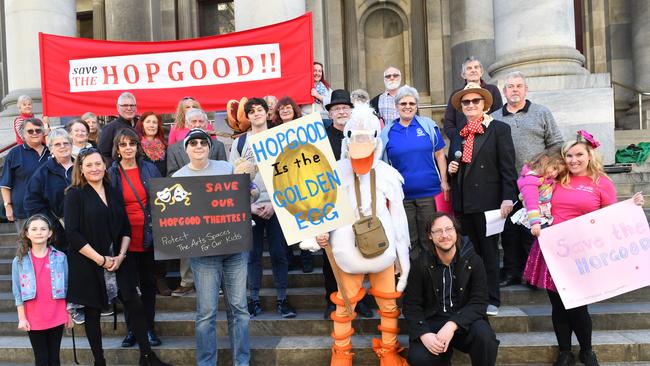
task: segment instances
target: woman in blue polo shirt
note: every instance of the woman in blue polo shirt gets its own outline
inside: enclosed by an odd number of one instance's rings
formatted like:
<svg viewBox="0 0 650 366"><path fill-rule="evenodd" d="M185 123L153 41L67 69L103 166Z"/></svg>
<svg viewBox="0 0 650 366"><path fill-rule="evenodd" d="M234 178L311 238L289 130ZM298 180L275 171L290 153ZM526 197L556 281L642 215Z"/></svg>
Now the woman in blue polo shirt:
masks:
<svg viewBox="0 0 650 366"><path fill-rule="evenodd" d="M24 143L13 148L7 156L0 181L0 188L6 212L6 216L9 221L14 221L17 219L25 219L29 216L23 205L27 184L33 173L42 165L46 163L50 155L48 148L43 144L44 128L43 122L39 119L35 118L30 118L25 120L19 130Z"/></svg>
<svg viewBox="0 0 650 366"><path fill-rule="evenodd" d="M383 159L400 172L404 178L404 206L408 221L412 255L417 255L418 251L424 249L428 240L427 229L427 223L432 215L436 211L435 196L443 192L447 201L450 188L447 179L447 161L443 150L445 143L438 127L435 122L426 117L416 116L419 94L415 88L405 85L398 90L395 98L396 108L399 114L399 118L387 122L381 134L384 147Z"/></svg>

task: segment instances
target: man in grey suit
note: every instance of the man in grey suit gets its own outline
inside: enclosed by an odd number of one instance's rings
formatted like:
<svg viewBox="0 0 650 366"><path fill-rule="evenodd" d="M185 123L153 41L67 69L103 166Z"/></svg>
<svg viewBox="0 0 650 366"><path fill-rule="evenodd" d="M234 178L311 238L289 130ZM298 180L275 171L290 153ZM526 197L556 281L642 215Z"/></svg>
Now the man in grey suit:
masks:
<svg viewBox="0 0 650 366"><path fill-rule="evenodd" d="M168 147L167 168L167 172L168 176L172 176L173 173L189 163L189 158L183 145L183 141L181 140ZM189 129L199 128L205 131L209 122L206 113L199 109L193 108L186 111L186 124ZM224 143L213 139L210 149L208 157L209 160L222 160L227 161Z"/></svg>
<svg viewBox="0 0 650 366"><path fill-rule="evenodd" d="M167 172L168 176L172 176L178 170L188 164L190 160L184 146L183 139L168 147L167 154ZM194 280L187 257L180 260L180 271L181 279L180 286L172 292L172 296L184 296L194 292ZM201 129L205 131L209 123L206 113L200 109L193 108L186 111L185 118L187 127L191 130L197 128ZM209 149L208 160L220 160L227 161L224 143L213 139Z"/></svg>

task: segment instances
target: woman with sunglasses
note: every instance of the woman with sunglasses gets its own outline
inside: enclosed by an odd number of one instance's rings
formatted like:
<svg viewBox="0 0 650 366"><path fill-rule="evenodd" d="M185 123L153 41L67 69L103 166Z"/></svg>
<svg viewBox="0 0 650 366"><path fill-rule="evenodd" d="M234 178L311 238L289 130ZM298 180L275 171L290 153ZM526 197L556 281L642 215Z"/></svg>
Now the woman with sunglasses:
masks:
<svg viewBox="0 0 650 366"><path fill-rule="evenodd" d="M40 119L34 118L28 118L20 125L19 133L24 142L11 150L5 159L4 166L0 180L0 189L5 209L7 220L14 221L17 219L26 219L28 215L24 207L24 198L26 191L27 184L35 170L46 163L50 155L48 148L43 144L44 128L44 124Z"/></svg>
<svg viewBox="0 0 650 366"><path fill-rule="evenodd" d="M127 254L135 263L138 271L137 277L142 301L146 315L147 334L149 342L152 346L159 346L161 342L154 330L156 283L155 276L153 244L153 236L151 222L151 212L148 197L150 179L162 177L155 165L146 160L137 134L131 130L123 129L115 136L113 150L113 165L108 169L111 185L121 193L124 201L126 212L131 228L131 239ZM122 343L122 347L132 347L136 341L130 319L130 314L126 308L123 315L127 324L128 332Z"/></svg>
<svg viewBox="0 0 650 366"><path fill-rule="evenodd" d="M453 197L452 202L454 210L460 217L463 234L469 237L477 253L483 260L486 270L489 304L486 310L488 316L497 316L500 304L498 235L486 236L486 221L484 211L499 210L502 218L506 218L511 211L517 198L515 159L515 151L509 124L496 120L487 114L493 101L491 93L477 83L469 82L464 88L452 95L451 102L454 107L465 115L467 123L459 132L462 141L452 142L450 150L457 158L449 164L449 171L452 175L453 187L452 191Z"/></svg>
<svg viewBox="0 0 650 366"><path fill-rule="evenodd" d="M110 185L104 160L96 148L87 148L80 151L73 169L72 182L66 193L64 207L66 236L70 245L68 253L69 272L68 301L85 306L85 331L94 359L94 365L106 365L102 344L102 337L100 323L100 311L119 296L130 317L130 325L140 349L139 365L169 365L159 360L152 350L147 338L146 312L138 292L138 272L135 256L128 254L132 233L122 193Z"/></svg>
<svg viewBox="0 0 650 366"><path fill-rule="evenodd" d="M52 156L46 163L35 171L28 183L24 201L24 207L29 216L37 214L46 215L52 224L52 229L55 235L52 244L60 251L67 252L68 247L62 222L64 213L64 192L71 182L73 162L72 155L72 140L67 131L60 127L51 131L48 137L48 147Z"/></svg>
<svg viewBox="0 0 650 366"><path fill-rule="evenodd" d="M435 196L443 192L446 201L450 190L447 178L447 161L443 150L445 143L438 127L435 122L426 117L416 115L418 108L419 94L415 88L406 85L399 88L395 96L395 106L399 117L391 121L385 121L386 124L381 133L384 150L382 159L390 164L400 172L404 179L404 206L407 216L411 246L411 255L416 256L428 246L428 226L432 214L436 211Z"/></svg>

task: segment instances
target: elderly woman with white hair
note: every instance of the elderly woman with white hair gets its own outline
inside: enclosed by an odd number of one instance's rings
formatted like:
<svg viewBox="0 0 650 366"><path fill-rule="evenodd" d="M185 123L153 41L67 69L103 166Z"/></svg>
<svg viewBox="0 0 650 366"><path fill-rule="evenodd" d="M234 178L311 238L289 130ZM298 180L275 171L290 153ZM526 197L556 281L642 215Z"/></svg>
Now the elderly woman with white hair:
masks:
<svg viewBox="0 0 650 366"><path fill-rule="evenodd" d="M64 213L64 192L71 182L73 162L72 155L72 139L65 129L58 128L51 131L48 137L48 147L52 156L46 163L36 170L28 183L24 199L24 207L28 215L42 214L49 218L55 234L54 246L58 249L65 252L68 247L62 222Z"/></svg>
<svg viewBox="0 0 650 366"><path fill-rule="evenodd" d="M33 173L41 166L46 163L50 155L48 148L43 144L44 128L44 124L40 119L34 118L28 118L21 125L19 130L20 136L25 142L11 149L5 160L4 166L0 180L0 188L7 218L10 222L19 219L26 219L28 214L23 205L27 184Z"/></svg>
<svg viewBox="0 0 650 366"><path fill-rule="evenodd" d="M400 118L387 122L381 133L384 149L383 159L399 171L404 178L404 207L407 215L412 255L416 255L425 248L428 242L427 225L432 214L436 211L435 197L442 191L447 201L450 188L447 178L447 161L443 150L445 143L438 127L434 121L426 117L416 115L418 108L419 94L415 88L406 85L398 89L395 99L395 104Z"/></svg>

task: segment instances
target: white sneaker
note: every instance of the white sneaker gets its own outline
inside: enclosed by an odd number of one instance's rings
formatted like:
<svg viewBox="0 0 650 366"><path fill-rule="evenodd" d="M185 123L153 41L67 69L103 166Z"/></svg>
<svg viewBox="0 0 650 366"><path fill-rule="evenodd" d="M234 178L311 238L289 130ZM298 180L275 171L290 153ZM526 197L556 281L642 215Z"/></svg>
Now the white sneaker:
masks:
<svg viewBox="0 0 650 366"><path fill-rule="evenodd" d="M497 306L489 304L487 307L486 314L489 316L494 316L498 315L499 309Z"/></svg>

